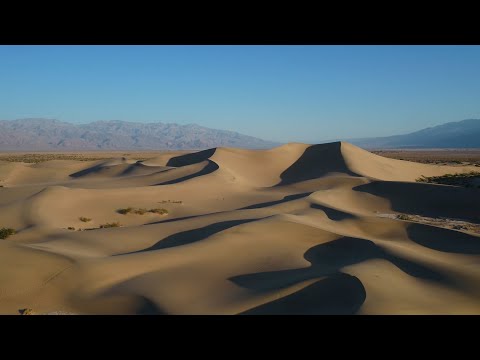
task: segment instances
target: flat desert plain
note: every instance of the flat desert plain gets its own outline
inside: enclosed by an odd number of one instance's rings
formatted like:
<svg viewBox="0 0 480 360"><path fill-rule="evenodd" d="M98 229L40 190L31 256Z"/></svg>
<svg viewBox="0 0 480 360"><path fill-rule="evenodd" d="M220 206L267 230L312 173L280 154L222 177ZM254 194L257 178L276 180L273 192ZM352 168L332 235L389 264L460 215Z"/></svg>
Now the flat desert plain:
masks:
<svg viewBox="0 0 480 360"><path fill-rule="evenodd" d="M0 228L13 228L17 233L0 240L0 314L17 314L28 308L35 314L65 313L82 314L480 314L480 234L475 226L480 222L480 188L415 182L418 177L477 171L479 167L423 164L381 157L344 142L316 145L293 143L268 150L245 150L230 148L217 148L193 152L139 154L99 156L80 161L74 159L27 162L0 161ZM452 227L446 219L469 225Z"/></svg>

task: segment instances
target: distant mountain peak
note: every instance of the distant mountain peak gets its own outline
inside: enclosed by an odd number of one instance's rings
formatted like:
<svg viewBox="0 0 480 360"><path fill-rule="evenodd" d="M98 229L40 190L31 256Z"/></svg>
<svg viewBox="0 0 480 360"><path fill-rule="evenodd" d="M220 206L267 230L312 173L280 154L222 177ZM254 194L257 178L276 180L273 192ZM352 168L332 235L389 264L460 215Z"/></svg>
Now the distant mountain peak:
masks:
<svg viewBox="0 0 480 360"><path fill-rule="evenodd" d="M467 119L459 121L450 122L436 126L427 128L407 134L384 137L356 139L347 140L356 145L366 148L480 148L480 119Z"/></svg>

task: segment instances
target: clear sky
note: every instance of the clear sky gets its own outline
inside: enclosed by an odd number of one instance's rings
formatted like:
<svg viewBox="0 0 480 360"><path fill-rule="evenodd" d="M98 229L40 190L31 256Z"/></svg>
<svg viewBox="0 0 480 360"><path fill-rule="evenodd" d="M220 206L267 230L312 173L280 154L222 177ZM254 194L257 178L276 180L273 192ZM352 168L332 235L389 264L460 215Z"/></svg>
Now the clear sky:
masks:
<svg viewBox="0 0 480 360"><path fill-rule="evenodd" d="M270 140L312 142L335 139L400 134L447 122L480 117L480 46L0 46L0 119L5 120L32 117L42 117L77 123L83 123L100 120L118 120L147 122L194 123L213 128L232 130Z"/></svg>

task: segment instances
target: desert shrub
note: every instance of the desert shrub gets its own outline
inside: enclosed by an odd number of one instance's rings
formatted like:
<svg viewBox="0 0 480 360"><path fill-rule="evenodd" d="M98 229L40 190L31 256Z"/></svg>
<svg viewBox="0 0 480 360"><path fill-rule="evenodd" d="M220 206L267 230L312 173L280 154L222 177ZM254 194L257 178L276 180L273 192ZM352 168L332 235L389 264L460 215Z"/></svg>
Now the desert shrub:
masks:
<svg viewBox="0 0 480 360"><path fill-rule="evenodd" d="M139 215L143 215L148 212L148 210L144 208L140 208L133 210L134 213Z"/></svg>
<svg viewBox="0 0 480 360"><path fill-rule="evenodd" d="M33 309L29 308L24 308L26 309L21 309L20 312L22 315L34 315L34 313Z"/></svg>
<svg viewBox="0 0 480 360"><path fill-rule="evenodd" d="M117 210L118 213L125 215L132 212L134 209L131 207L126 208Z"/></svg>
<svg viewBox="0 0 480 360"><path fill-rule="evenodd" d="M108 228L119 227L122 225L118 222L114 222L110 223L107 223L100 225L100 228Z"/></svg>
<svg viewBox="0 0 480 360"><path fill-rule="evenodd" d="M79 220L83 222L90 222L92 219L91 218L83 217L79 217Z"/></svg>
<svg viewBox="0 0 480 360"><path fill-rule="evenodd" d="M66 228L69 230L73 230L74 232L75 228L76 227L70 227Z"/></svg>
<svg viewBox="0 0 480 360"><path fill-rule="evenodd" d="M153 209L150 209L149 212L151 213L160 214L158 215L163 215L168 214L168 210L163 208L157 208Z"/></svg>
<svg viewBox="0 0 480 360"><path fill-rule="evenodd" d="M12 235L16 234L16 230L11 228L0 228L0 239L5 239Z"/></svg>
<svg viewBox="0 0 480 360"><path fill-rule="evenodd" d="M411 216L404 214L398 214L397 217L397 219L402 220L410 220L412 219Z"/></svg>
<svg viewBox="0 0 480 360"><path fill-rule="evenodd" d="M471 172L465 173L446 174L439 176L426 177L422 175L421 177L416 179L416 182L432 183L437 184L454 185L467 187L471 186L470 180L480 177L480 172L472 171Z"/></svg>
<svg viewBox="0 0 480 360"><path fill-rule="evenodd" d="M428 178L423 175L421 175L421 177L416 179L415 181L418 182L428 182L429 178Z"/></svg>
<svg viewBox="0 0 480 360"><path fill-rule="evenodd" d="M168 214L168 210L161 208L157 208L148 210L144 208L136 208L128 207L130 208L120 209L116 211L119 213L125 215L131 213L139 215L143 215L149 212L152 213L159 214L161 215Z"/></svg>
<svg viewBox="0 0 480 360"><path fill-rule="evenodd" d="M107 160L111 158L103 156L88 156L80 154L56 154L33 154L11 155L9 154L0 156L0 160L4 161L13 162L38 163L53 160L65 160L88 161Z"/></svg>

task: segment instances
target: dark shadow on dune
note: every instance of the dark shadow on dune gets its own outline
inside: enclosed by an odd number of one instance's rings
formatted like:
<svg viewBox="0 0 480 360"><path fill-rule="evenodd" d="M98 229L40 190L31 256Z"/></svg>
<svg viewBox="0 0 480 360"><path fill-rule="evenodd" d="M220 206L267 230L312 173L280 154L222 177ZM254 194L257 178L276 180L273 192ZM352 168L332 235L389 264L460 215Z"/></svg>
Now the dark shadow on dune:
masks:
<svg viewBox="0 0 480 360"><path fill-rule="evenodd" d="M157 250L180 246L200 241L217 233L242 224L259 220L261 219L243 219L241 220L235 220L220 222L208 225L204 227L173 234L161 240L149 248L129 253L128 254ZM118 254L122 256L126 254Z"/></svg>
<svg viewBox="0 0 480 360"><path fill-rule="evenodd" d="M389 261L401 270L411 276L451 286L456 286L452 281L442 274L425 266L391 254L371 241L357 238L345 237L322 244L316 245L305 252L304 258L311 263L310 267L304 268L247 274L233 277L228 279L241 287L255 291L262 292L276 290L287 287L306 280L325 277L331 282L339 282L338 277L342 268L373 259L383 259ZM356 290L350 293L346 291L340 291L336 301L356 304L361 297L358 286ZM328 311L322 307L324 299L316 298L323 310ZM353 297L349 299L342 299L341 294ZM329 313L341 313L336 308ZM326 303L331 304L330 299ZM256 313L260 313L257 307ZM303 311L299 309L295 311Z"/></svg>
<svg viewBox="0 0 480 360"><path fill-rule="evenodd" d="M353 176L359 176L348 168L341 153L341 142L336 142L334 143L314 145L307 148L297 161L288 168L280 175L281 181L276 186L288 185L299 182L318 178L332 172L344 173Z"/></svg>
<svg viewBox="0 0 480 360"><path fill-rule="evenodd" d="M133 279L130 279L125 281L117 283L111 287L101 291L92 298L84 298L80 300L74 296L73 301L82 309L81 313L102 313L102 309L109 306L114 308L118 306L118 299L128 299L129 312L135 315L167 315L168 313L153 301L143 295L132 293L130 291L123 289L123 285Z"/></svg>
<svg viewBox="0 0 480 360"><path fill-rule="evenodd" d="M137 162L128 166L127 168L120 173L120 177L121 176L129 175L136 170L140 170L141 173L135 175L140 175L155 174L170 170L169 168L161 166L150 166L144 165L141 163Z"/></svg>
<svg viewBox="0 0 480 360"><path fill-rule="evenodd" d="M375 181L367 184L354 187L353 190L368 193L380 197L388 199L391 203L392 209L403 213L420 215L430 217L445 217L461 219L473 222L480 223L480 190L460 187L438 185L434 184L381 181Z"/></svg>
<svg viewBox="0 0 480 360"><path fill-rule="evenodd" d="M167 166L177 167L181 167L198 163L208 160L215 152L217 148L213 148L198 152L185 154L179 156L173 157L167 162Z"/></svg>
<svg viewBox="0 0 480 360"><path fill-rule="evenodd" d="M162 172L167 170L170 168L158 166L154 167L149 167L138 162L133 164L122 163L115 165L109 165L107 166L102 163L86 169L77 172L69 175L70 177L77 178L92 174L97 174L107 176L113 176L118 177L131 175L144 175ZM138 174L132 174L137 170ZM118 175L114 172L119 172ZM121 167L124 169L120 171Z"/></svg>
<svg viewBox="0 0 480 360"><path fill-rule="evenodd" d="M255 209L267 207L299 199L309 196L312 192L307 192L305 193L297 194L285 196L285 197L279 200L272 201L261 203L250 205L239 209L237 210Z"/></svg>
<svg viewBox="0 0 480 360"><path fill-rule="evenodd" d="M149 169L144 165L136 163L135 163L127 166L120 174L120 176L128 175L138 169L145 170Z"/></svg>
<svg viewBox="0 0 480 360"><path fill-rule="evenodd" d="M208 160L208 164L201 170L195 173L175 179L163 182L155 185L169 185L179 183L197 177L209 174L217 170L219 167L215 162Z"/></svg>
<svg viewBox="0 0 480 360"><path fill-rule="evenodd" d="M416 243L431 249L451 253L455 253L476 255L480 254L480 237L473 236L462 232L423 224L419 224L411 223L406 229L410 239Z"/></svg>
<svg viewBox="0 0 480 360"><path fill-rule="evenodd" d="M158 221L153 222L145 224L147 227L147 225L151 225L165 223L180 221L194 218L206 216L216 214L223 212L221 211L219 212L210 213L204 214L194 215L176 218Z"/></svg>
<svg viewBox="0 0 480 360"><path fill-rule="evenodd" d="M167 314L164 310L157 306L154 302L147 298L143 296L141 296L141 301L135 313L135 315L167 315Z"/></svg>
<svg viewBox="0 0 480 360"><path fill-rule="evenodd" d="M314 209L316 209L324 211L330 220L339 221L347 219L352 219L357 217L354 215L325 206L318 204L312 203L310 207Z"/></svg>
<svg viewBox="0 0 480 360"><path fill-rule="evenodd" d="M305 268L257 273L238 276L229 279L238 285L244 287L254 290L263 291L276 289L292 285L298 282L329 275L339 272L344 267L356 264L373 259L384 259L390 262L406 273L412 276L434 281L451 284L446 277L439 273L422 265L413 262L390 254L370 240L347 237L342 238L318 245L311 248L305 252L304 258L311 263L311 267Z"/></svg>
<svg viewBox="0 0 480 360"><path fill-rule="evenodd" d="M326 315L328 314L349 315L357 313L364 302L366 298L366 292L364 286L357 277L342 273L337 273L325 279L316 282L294 293L281 298L248 310L239 315L264 315L287 314L305 315L312 314Z"/></svg>
<svg viewBox="0 0 480 360"><path fill-rule="evenodd" d="M102 163L74 173L69 175L71 177L76 178L80 177L94 173L96 173L106 168L107 167L103 164L105 163Z"/></svg>
<svg viewBox="0 0 480 360"><path fill-rule="evenodd" d="M191 219L200 217L204 217L208 216L223 213L231 211L229 210L225 211L220 211L195 215L193 215L182 217L157 221L144 224L145 226L158 224L165 223L174 222Z"/></svg>

